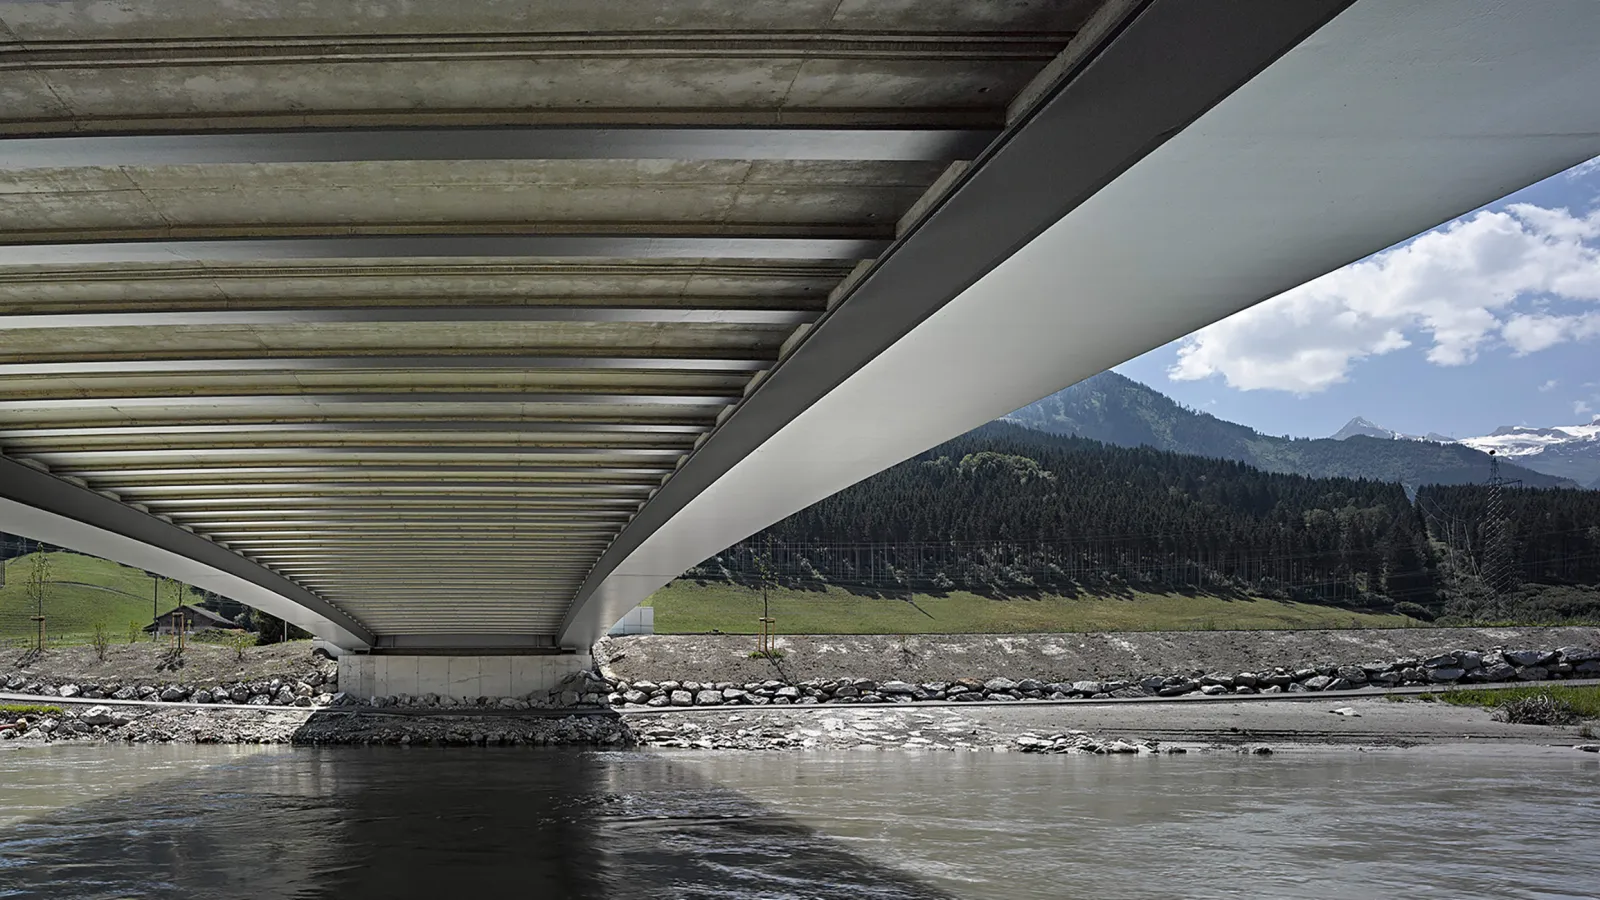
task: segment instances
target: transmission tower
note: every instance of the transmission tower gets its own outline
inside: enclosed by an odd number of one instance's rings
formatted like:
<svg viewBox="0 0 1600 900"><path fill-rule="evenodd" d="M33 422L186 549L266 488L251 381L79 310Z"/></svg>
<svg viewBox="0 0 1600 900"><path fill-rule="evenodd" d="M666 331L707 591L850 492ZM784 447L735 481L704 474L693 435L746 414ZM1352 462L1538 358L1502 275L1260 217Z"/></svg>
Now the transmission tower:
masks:
<svg viewBox="0 0 1600 900"><path fill-rule="evenodd" d="M1489 478L1486 483L1488 490L1485 519L1483 523L1484 559L1481 574L1485 586L1498 598L1514 590L1520 581L1514 559L1509 523L1505 510L1503 488L1522 484L1520 479L1507 479L1502 476L1498 458L1491 449Z"/></svg>

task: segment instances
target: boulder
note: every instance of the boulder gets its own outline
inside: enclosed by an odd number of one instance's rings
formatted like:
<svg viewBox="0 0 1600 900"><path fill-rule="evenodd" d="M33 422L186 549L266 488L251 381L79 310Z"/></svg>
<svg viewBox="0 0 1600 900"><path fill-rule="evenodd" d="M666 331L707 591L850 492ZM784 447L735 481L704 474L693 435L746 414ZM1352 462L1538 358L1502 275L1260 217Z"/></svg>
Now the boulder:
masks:
<svg viewBox="0 0 1600 900"><path fill-rule="evenodd" d="M1574 665L1593 660L1600 660L1600 649L1584 647L1563 647L1556 652L1563 661Z"/></svg>
<svg viewBox="0 0 1600 900"><path fill-rule="evenodd" d="M1174 684L1164 684L1157 692L1158 696L1166 697L1179 696L1193 692L1199 687L1196 683L1184 681Z"/></svg>
<svg viewBox="0 0 1600 900"><path fill-rule="evenodd" d="M87 725L93 726L108 725L113 721L113 712L111 708L103 705L97 705L91 707L80 716L79 721Z"/></svg>
<svg viewBox="0 0 1600 900"><path fill-rule="evenodd" d="M670 705L670 698L664 694L651 696L646 702L646 705L653 708L660 708Z"/></svg>
<svg viewBox="0 0 1600 900"><path fill-rule="evenodd" d="M1103 684L1098 681L1092 681L1086 680L1072 683L1071 688L1073 692L1089 696L1103 692Z"/></svg>
<svg viewBox="0 0 1600 900"><path fill-rule="evenodd" d="M138 694L137 688L133 686L124 686L112 694L112 698L118 700L132 700L137 698Z"/></svg>
<svg viewBox="0 0 1600 900"><path fill-rule="evenodd" d="M1233 676L1222 673L1215 672L1204 675L1199 679L1202 689L1206 687L1221 686L1219 687L1230 688L1234 685L1234 680Z"/></svg>
<svg viewBox="0 0 1600 900"><path fill-rule="evenodd" d="M1308 690L1313 691L1321 691L1326 689L1334 682L1334 678L1323 675L1316 675L1304 680L1301 684Z"/></svg>
<svg viewBox="0 0 1600 900"><path fill-rule="evenodd" d="M203 704L209 704L213 702L213 696L210 690L201 688L195 691L190 698L191 702Z"/></svg>
<svg viewBox="0 0 1600 900"><path fill-rule="evenodd" d="M737 687L729 686L721 690L724 703L743 703L747 701L749 695L747 691Z"/></svg>
<svg viewBox="0 0 1600 900"><path fill-rule="evenodd" d="M647 702L650 698L648 693L635 689L625 692L622 696L623 702L630 704L642 704Z"/></svg>
<svg viewBox="0 0 1600 900"><path fill-rule="evenodd" d="M861 697L861 691L853 685L847 684L837 688L832 695L836 699L855 699Z"/></svg>
<svg viewBox="0 0 1600 900"><path fill-rule="evenodd" d="M1036 679L1026 678L1017 682L1016 690L1026 693L1031 692L1042 692L1044 689L1044 685Z"/></svg>
<svg viewBox="0 0 1600 900"><path fill-rule="evenodd" d="M1458 659L1456 655L1452 653L1438 655L1424 660L1421 665L1425 668L1453 668L1458 667Z"/></svg>
<svg viewBox="0 0 1600 900"><path fill-rule="evenodd" d="M1017 688L1017 682L1003 677L992 678L984 682L983 689L986 693L991 692L1009 692Z"/></svg>
<svg viewBox="0 0 1600 900"><path fill-rule="evenodd" d="M900 681L889 681L880 685L878 691L885 695L910 695L916 692L916 687L906 682Z"/></svg>
<svg viewBox="0 0 1600 900"><path fill-rule="evenodd" d="M1502 654L1505 661L1519 667L1530 666L1541 666L1553 660L1555 656L1554 651L1534 650L1518 650L1516 651L1507 651Z"/></svg>
<svg viewBox="0 0 1600 900"><path fill-rule="evenodd" d="M1594 659L1575 664L1574 669L1575 674L1582 676L1600 675L1600 659Z"/></svg>
<svg viewBox="0 0 1600 900"><path fill-rule="evenodd" d="M65 684L59 688L57 695L64 698L71 698L79 696L81 692L80 687L75 684Z"/></svg>
<svg viewBox="0 0 1600 900"><path fill-rule="evenodd" d="M1354 689L1356 686L1346 679L1342 677L1334 677L1324 688L1325 691L1342 691Z"/></svg>
<svg viewBox="0 0 1600 900"><path fill-rule="evenodd" d="M1437 683L1445 683L1458 681L1466 674L1464 669L1456 667L1436 667L1427 669L1427 677L1430 682Z"/></svg>
<svg viewBox="0 0 1600 900"><path fill-rule="evenodd" d="M311 697L316 693L312 684L303 681L295 684L292 690L293 696L298 697Z"/></svg>
<svg viewBox="0 0 1600 900"><path fill-rule="evenodd" d="M776 690L774 697L777 699L784 699L790 701L798 700L801 695L800 690L796 687L789 685L784 685Z"/></svg>
<svg viewBox="0 0 1600 900"><path fill-rule="evenodd" d="M1202 684L1200 688L1201 693L1209 696L1222 695L1230 693L1228 687L1218 683L1212 683L1210 684Z"/></svg>
<svg viewBox="0 0 1600 900"><path fill-rule="evenodd" d="M1524 681L1541 681L1548 680L1550 676L1549 670L1543 666L1533 665L1528 665L1517 670L1517 679Z"/></svg>
<svg viewBox="0 0 1600 900"><path fill-rule="evenodd" d="M1364 684L1368 682L1369 678L1364 668L1360 666L1341 666L1337 672L1337 677L1351 684Z"/></svg>
<svg viewBox="0 0 1600 900"><path fill-rule="evenodd" d="M247 702L247 705L256 706L266 706L270 704L269 698L264 694L258 694L250 697ZM376 701L381 698L374 698L374 706L378 705Z"/></svg>
<svg viewBox="0 0 1600 900"><path fill-rule="evenodd" d="M6 690L11 691L18 691L27 684L27 679L21 675L12 675L6 680L5 685Z"/></svg>
<svg viewBox="0 0 1600 900"><path fill-rule="evenodd" d="M180 702L184 700L189 696L189 692L180 686L171 686L161 691L159 695L159 699L164 702Z"/></svg>
<svg viewBox="0 0 1600 900"><path fill-rule="evenodd" d="M688 707L693 705L695 696L687 690L681 689L670 691L669 700L671 706L678 707Z"/></svg>
<svg viewBox="0 0 1600 900"><path fill-rule="evenodd" d="M1456 653L1459 667L1470 670L1483 666L1483 655L1475 651L1459 651Z"/></svg>
<svg viewBox="0 0 1600 900"><path fill-rule="evenodd" d="M1496 682L1513 680L1516 676L1516 667L1502 661L1493 663L1483 668L1484 680Z"/></svg>
<svg viewBox="0 0 1600 900"><path fill-rule="evenodd" d="M1234 676L1233 681L1235 687L1246 687L1253 688L1258 685L1258 677L1255 673L1249 672L1243 672Z"/></svg>
<svg viewBox="0 0 1600 900"><path fill-rule="evenodd" d="M695 705L704 706L717 706L724 704L724 698L722 692L714 689L707 688L696 692L694 699Z"/></svg>

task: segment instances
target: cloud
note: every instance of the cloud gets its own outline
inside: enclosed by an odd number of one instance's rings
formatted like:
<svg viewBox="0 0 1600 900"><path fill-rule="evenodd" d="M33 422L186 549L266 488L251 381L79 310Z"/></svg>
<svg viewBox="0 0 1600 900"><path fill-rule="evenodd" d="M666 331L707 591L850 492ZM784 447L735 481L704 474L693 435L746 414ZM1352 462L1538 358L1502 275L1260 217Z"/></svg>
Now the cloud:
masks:
<svg viewBox="0 0 1600 900"><path fill-rule="evenodd" d="M1538 387L1538 391L1542 393L1549 392L1559 385L1559 381L1556 379L1549 379Z"/></svg>
<svg viewBox="0 0 1600 900"><path fill-rule="evenodd" d="M1600 335L1600 311L1570 311L1571 304L1600 300L1600 209L1580 217L1565 210L1514 203L1502 210L1477 212L1287 292L1195 333L1184 341L1168 374L1175 380L1196 380L1221 375L1231 387L1243 390L1270 389L1309 394L1346 380L1352 364L1425 341L1427 360L1442 367L1472 363L1486 347L1502 343L1518 354L1533 353L1562 342L1585 340Z"/></svg>
<svg viewBox="0 0 1600 900"><path fill-rule="evenodd" d="M1585 415L1593 412L1593 408L1585 401L1579 400L1573 402L1572 406L1574 415Z"/></svg>

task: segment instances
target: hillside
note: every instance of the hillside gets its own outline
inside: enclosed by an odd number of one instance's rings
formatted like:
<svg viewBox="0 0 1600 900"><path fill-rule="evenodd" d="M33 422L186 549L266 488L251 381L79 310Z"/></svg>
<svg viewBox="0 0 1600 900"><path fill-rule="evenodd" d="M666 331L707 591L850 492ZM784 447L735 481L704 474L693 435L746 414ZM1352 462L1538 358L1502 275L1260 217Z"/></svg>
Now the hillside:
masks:
<svg viewBox="0 0 1600 900"><path fill-rule="evenodd" d="M49 553L50 579L44 608L48 636L79 643L92 634L97 623L103 625L117 641L126 641L130 622L144 628L152 619L152 579L142 571L107 560L64 551ZM35 634L35 607L25 588L37 554L31 553L5 560L4 587L0 587L0 645L31 640ZM165 586L160 599L163 612L176 604L170 586ZM198 603L202 596L189 589L183 602Z"/></svg>
<svg viewBox="0 0 1600 900"><path fill-rule="evenodd" d="M1304 477L1261 471L1237 462L1140 448L1126 448L999 423L986 426L831 496L691 570L690 577L740 581L766 567L796 584L819 583L922 592L964 590L982 594L1115 596L1123 593L1191 590L1359 606L1386 606L1400 598L1430 604L1435 598L1424 526L1400 485L1369 480Z"/></svg>
<svg viewBox="0 0 1600 900"><path fill-rule="evenodd" d="M1264 435L1251 428L1187 409L1151 388L1113 372L1105 372L1016 411L1003 420L1034 430L1088 438L1124 447L1148 446L1159 450L1239 461L1267 471L1319 477L1364 478L1410 485L1480 483L1488 476L1488 454L1461 444L1444 444L1423 440L1396 440L1359 434L1343 438L1302 439ZM1530 487L1579 486L1566 479L1508 464L1502 466L1507 478L1519 478Z"/></svg>

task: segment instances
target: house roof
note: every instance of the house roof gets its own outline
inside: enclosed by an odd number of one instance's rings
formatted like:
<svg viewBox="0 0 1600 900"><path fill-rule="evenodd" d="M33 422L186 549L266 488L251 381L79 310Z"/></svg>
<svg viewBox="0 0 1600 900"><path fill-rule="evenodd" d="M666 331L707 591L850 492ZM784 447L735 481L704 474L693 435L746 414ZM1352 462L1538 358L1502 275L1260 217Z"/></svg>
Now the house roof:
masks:
<svg viewBox="0 0 1600 900"><path fill-rule="evenodd" d="M230 628L238 627L236 623L212 611L192 605L185 604L159 615L158 620L165 620L182 610L194 624L204 626L216 626Z"/></svg>

